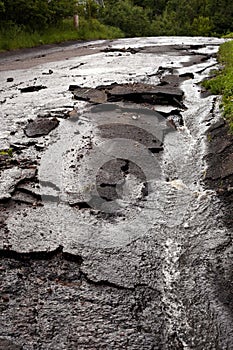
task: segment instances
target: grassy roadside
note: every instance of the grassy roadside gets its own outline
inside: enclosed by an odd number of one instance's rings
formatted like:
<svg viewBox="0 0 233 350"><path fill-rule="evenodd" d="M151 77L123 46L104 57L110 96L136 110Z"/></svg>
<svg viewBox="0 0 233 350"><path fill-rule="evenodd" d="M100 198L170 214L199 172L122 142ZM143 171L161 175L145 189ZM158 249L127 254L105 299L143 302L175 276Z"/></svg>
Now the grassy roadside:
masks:
<svg viewBox="0 0 233 350"><path fill-rule="evenodd" d="M218 94L222 95L222 100L223 114L229 124L231 132L233 133L233 41L228 41L221 45L219 50L218 57L218 61L225 67L215 74L218 74L213 78L202 83L204 87L210 90L214 94Z"/></svg>
<svg viewBox="0 0 233 350"><path fill-rule="evenodd" d="M59 26L47 28L46 30L40 32L36 31L31 33L26 31L24 28L16 25L9 26L9 27L0 29L0 51L12 50L14 49L34 47L39 45L48 44L58 43L70 40L109 39L119 38L124 36L123 32L119 29L114 27L107 26L102 24L96 19L85 20L84 18L80 18L80 26L78 30L73 27L73 23L72 19L67 19L62 22Z"/></svg>

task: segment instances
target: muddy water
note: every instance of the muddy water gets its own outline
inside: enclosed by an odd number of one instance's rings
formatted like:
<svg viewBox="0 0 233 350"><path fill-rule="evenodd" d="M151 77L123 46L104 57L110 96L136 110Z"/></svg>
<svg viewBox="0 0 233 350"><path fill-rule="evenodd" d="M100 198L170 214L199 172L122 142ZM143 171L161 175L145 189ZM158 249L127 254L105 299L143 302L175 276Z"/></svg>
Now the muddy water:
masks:
<svg viewBox="0 0 233 350"><path fill-rule="evenodd" d="M205 189L204 182L207 164L204 159L208 153L208 128L219 120L218 98L202 93L198 83L207 76L216 63L215 55L222 40L211 38L136 38L98 44L98 53L80 56L79 51L67 60L47 63L33 68L1 72L1 149L13 148L13 157L2 162L1 179L1 242L3 294L1 336L3 342L26 349L229 349L233 347L231 285L232 281L230 231L223 225L224 207L214 191ZM21 90L30 87L30 92Z"/></svg>

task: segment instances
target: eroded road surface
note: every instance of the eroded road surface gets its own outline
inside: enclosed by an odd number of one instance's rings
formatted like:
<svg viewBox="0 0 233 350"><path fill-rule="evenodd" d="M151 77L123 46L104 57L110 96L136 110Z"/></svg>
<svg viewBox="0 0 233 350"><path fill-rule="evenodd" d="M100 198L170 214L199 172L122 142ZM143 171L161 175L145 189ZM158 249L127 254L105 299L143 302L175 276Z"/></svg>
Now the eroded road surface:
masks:
<svg viewBox="0 0 233 350"><path fill-rule="evenodd" d="M0 165L1 290L0 349L51 350L70 349L189 350L229 350L233 348L232 305L232 225L226 223L226 202L222 199L213 183L233 174L230 160L222 165L221 151L214 140L215 151L219 154L219 171L214 172L210 143L223 123L219 110L219 99L202 90L198 83L217 67L216 53L222 40L214 38L142 38L81 44L68 48L34 54L3 55L0 59L1 118ZM224 151L233 143L222 139Z"/></svg>

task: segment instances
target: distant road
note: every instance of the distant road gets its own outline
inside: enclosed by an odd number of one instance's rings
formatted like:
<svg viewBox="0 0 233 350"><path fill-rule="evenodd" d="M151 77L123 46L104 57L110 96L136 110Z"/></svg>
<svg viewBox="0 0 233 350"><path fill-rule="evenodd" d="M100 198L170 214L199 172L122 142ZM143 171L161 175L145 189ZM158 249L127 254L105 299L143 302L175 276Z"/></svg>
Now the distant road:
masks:
<svg viewBox="0 0 233 350"><path fill-rule="evenodd" d="M99 52L100 48L104 43L109 44L110 40L98 40L94 41L76 41L78 42L71 41L59 44L45 45L38 47L21 49L17 50L8 51L0 53L0 71L12 70L21 69L25 69L29 68L48 62L52 62L64 60L76 56L80 56L89 55L94 53Z"/></svg>

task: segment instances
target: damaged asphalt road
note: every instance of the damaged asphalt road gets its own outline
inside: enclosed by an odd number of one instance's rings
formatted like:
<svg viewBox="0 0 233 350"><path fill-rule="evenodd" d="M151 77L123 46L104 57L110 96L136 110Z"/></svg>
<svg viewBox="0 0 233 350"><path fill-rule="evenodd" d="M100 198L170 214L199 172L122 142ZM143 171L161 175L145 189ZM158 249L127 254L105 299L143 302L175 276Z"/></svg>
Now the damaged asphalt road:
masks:
<svg viewBox="0 0 233 350"><path fill-rule="evenodd" d="M219 110L219 98L203 91L198 83L205 78L217 63L215 58L221 39L211 38L141 38L92 43L50 49L39 54L38 50L0 56L1 79L0 84L1 125L0 140L0 228L1 284L0 349L47 350L73 349L186 350L229 350L233 348L232 305L232 178L232 141Z"/></svg>

